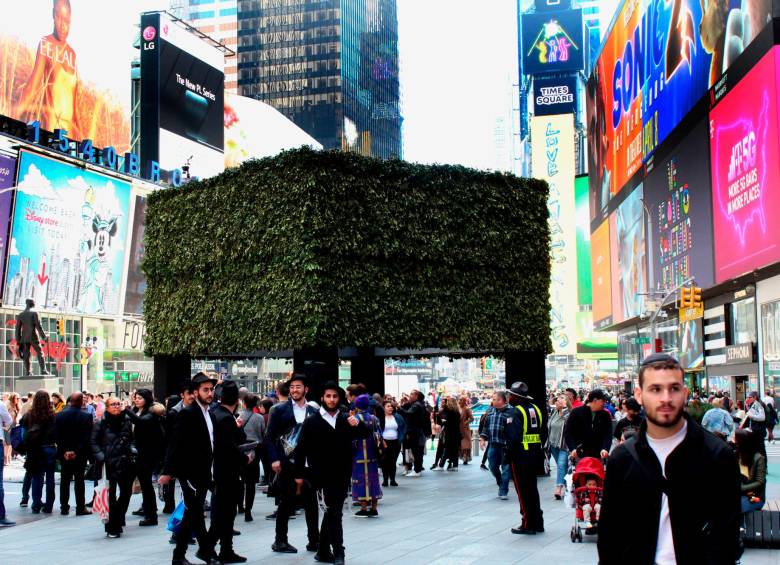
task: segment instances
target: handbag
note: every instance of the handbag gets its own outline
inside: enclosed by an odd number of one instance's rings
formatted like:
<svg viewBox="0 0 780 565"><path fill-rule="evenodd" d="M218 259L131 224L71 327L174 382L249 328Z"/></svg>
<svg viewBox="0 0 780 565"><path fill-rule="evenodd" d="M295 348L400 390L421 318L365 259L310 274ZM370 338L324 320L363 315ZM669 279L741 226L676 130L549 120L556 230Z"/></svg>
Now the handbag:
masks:
<svg viewBox="0 0 780 565"><path fill-rule="evenodd" d="M185 509L185 504L183 499L176 507L174 511L169 518L167 524L167 529L176 535L179 532L184 515Z"/></svg>
<svg viewBox="0 0 780 565"><path fill-rule="evenodd" d="M105 475L105 464L97 487L94 490L94 494L92 510L101 520L105 525L108 521L109 517L109 487Z"/></svg>

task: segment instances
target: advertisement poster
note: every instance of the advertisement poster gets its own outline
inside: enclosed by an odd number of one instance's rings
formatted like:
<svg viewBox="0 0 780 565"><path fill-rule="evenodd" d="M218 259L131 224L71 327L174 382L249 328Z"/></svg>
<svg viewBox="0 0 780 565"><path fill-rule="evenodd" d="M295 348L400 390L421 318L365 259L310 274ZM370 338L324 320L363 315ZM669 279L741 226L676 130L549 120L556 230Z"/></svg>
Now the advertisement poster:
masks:
<svg viewBox="0 0 780 565"><path fill-rule="evenodd" d="M724 72L755 38L771 19L772 8L770 0L743 0L739 2L684 0L627 0L621 9L588 81L587 96L588 133L591 151L590 165L592 200L592 220L599 221L603 218L609 199L618 193L642 163L718 80Z"/></svg>
<svg viewBox="0 0 780 565"><path fill-rule="evenodd" d="M140 10L136 2L112 2L108 15L105 4L89 0L52 1L48 0L29 0L13 9L5 9L0 20L0 113L25 122L38 120L42 128L51 131L57 128L65 129L71 139L91 139L96 147L114 146L119 154L130 149L130 64L138 52L133 48Z"/></svg>
<svg viewBox="0 0 780 565"><path fill-rule="evenodd" d="M701 369L704 365L704 350L703 329L702 318L691 320L679 324L679 362L683 369L690 370Z"/></svg>
<svg viewBox="0 0 780 565"><path fill-rule="evenodd" d="M612 324L612 302L610 257L610 236L609 221L605 220L591 235L591 261L593 312L593 323L596 330Z"/></svg>
<svg viewBox="0 0 780 565"><path fill-rule="evenodd" d="M780 224L777 220L777 212L780 208L780 154L778 124L777 62L778 48L774 47L723 99L710 113L710 143L712 178L713 218L716 283L723 282L780 260Z"/></svg>
<svg viewBox="0 0 780 565"><path fill-rule="evenodd" d="M144 255L144 237L145 231L146 197L137 194L134 198L134 207L131 242L130 248L125 296L124 313L128 315L143 316L143 299L146 287L146 279L141 269L141 265Z"/></svg>
<svg viewBox="0 0 780 565"><path fill-rule="evenodd" d="M642 200L643 196L643 188L641 184L623 202L618 208L616 214L616 222L615 243L617 247L618 268L612 272L613 278L618 281L620 311L613 312L613 321L618 322L638 316L643 312L647 290L647 264L645 218Z"/></svg>
<svg viewBox="0 0 780 565"><path fill-rule="evenodd" d="M3 280L7 247L7 236L11 218L13 198L13 191L9 190L3 190L15 186L16 166L16 159L2 155L0 155L0 262L0 280Z"/></svg>
<svg viewBox="0 0 780 565"><path fill-rule="evenodd" d="M663 161L656 161L653 169L644 182L645 201L651 214L653 276L652 287L670 289L693 276L697 286L708 288L714 285L712 217L712 195L710 185L709 152L703 153L709 142L707 120L701 120Z"/></svg>
<svg viewBox="0 0 780 565"><path fill-rule="evenodd" d="M581 9L571 9L563 11L540 12L521 14L522 28L522 65L524 73L530 75L567 71L578 71L584 68L583 22Z"/></svg>
<svg viewBox="0 0 780 565"><path fill-rule="evenodd" d="M532 117L531 122L532 150L532 164L534 176L549 183L548 211L551 236L551 260L552 266L550 291L551 313L551 335L555 354L567 355L576 353L576 314L578 310L577 297L577 264L574 178L575 174L574 129L573 114L544 117Z"/></svg>
<svg viewBox="0 0 780 565"><path fill-rule="evenodd" d="M130 191L130 184L104 175L85 170L40 155L22 151L20 157L17 190L4 299L5 304L23 306L26 298L34 298L38 308L76 314L99 314L112 315L117 313L124 261Z"/></svg>

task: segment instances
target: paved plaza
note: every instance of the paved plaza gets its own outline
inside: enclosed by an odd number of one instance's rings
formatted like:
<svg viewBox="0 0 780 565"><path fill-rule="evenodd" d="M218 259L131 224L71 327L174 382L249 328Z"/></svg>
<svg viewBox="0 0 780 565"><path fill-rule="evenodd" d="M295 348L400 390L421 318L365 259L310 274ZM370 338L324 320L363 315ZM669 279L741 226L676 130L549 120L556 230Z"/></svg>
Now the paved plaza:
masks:
<svg viewBox="0 0 780 565"><path fill-rule="evenodd" d="M434 472L426 470L420 478L399 478L400 487L385 489L378 519L359 519L347 514L344 520L347 564L372 565L386 563L451 565L533 563L547 565L595 564L597 560L595 539L587 539L582 543L572 544L569 535L574 512L552 498L552 478L540 478L539 485L543 500L546 534L528 537L510 534L509 528L519 522L518 504L512 489L508 501L498 500L492 476L471 463L456 472ZM18 507L21 494L20 469L15 465L6 469L10 481L5 483L8 517L19 522L18 526L0 531L0 564L11 565L88 563L92 565L134 563L149 565L170 563L172 548L162 519L158 527L139 528L138 518L128 516L128 526L120 539L108 540L97 517L59 516L57 501L54 514L33 516L29 510ZM249 557L249 563L291 564L314 563L313 554L305 551L305 524L302 516L290 522L290 542L302 551L294 556L274 554L270 549L273 538L273 523L262 518L273 510L273 502L265 496L258 496L254 513L256 521L246 524L240 516L235 525L243 534L235 539L236 552ZM780 498L780 446L770 446L770 471L769 498ZM780 564L780 551L748 550L741 562L746 565ZM131 511L140 506L140 495L134 495L130 507ZM187 556L195 563L199 563L192 549Z"/></svg>

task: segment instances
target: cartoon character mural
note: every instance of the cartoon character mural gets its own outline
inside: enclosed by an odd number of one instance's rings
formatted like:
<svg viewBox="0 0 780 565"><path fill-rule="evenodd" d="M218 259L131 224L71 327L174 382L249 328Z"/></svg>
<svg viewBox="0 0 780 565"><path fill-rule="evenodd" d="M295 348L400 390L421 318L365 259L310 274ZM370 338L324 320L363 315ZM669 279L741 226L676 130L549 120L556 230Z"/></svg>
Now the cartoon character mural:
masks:
<svg viewBox="0 0 780 565"><path fill-rule="evenodd" d="M116 237L118 214L106 219L95 213L92 221L92 229L94 236L89 245L89 252L85 263L83 283L80 293L79 302L79 310L91 313L104 313L107 295L110 291L111 269L109 258L112 250L112 238Z"/></svg>

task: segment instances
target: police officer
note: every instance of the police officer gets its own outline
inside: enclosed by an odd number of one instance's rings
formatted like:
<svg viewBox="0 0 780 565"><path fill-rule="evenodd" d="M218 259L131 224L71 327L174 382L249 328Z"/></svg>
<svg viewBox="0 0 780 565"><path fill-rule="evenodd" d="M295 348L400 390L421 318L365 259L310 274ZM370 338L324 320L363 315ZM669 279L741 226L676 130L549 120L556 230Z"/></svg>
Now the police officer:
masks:
<svg viewBox="0 0 780 565"><path fill-rule="evenodd" d="M507 416L505 432L506 436L507 452L512 477L521 507L522 523L511 531L515 534L533 535L544 532L543 515L537 485L537 470L543 457L543 446L546 440L547 428L542 411L532 402L532 398L528 395L528 386L522 382L514 382L508 391L511 408Z"/></svg>

